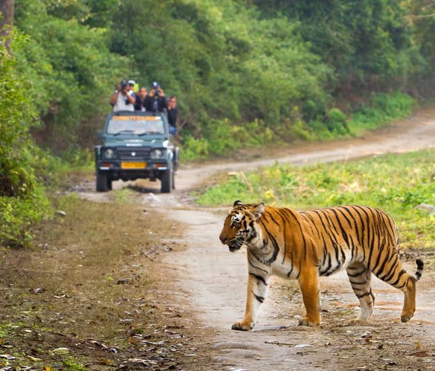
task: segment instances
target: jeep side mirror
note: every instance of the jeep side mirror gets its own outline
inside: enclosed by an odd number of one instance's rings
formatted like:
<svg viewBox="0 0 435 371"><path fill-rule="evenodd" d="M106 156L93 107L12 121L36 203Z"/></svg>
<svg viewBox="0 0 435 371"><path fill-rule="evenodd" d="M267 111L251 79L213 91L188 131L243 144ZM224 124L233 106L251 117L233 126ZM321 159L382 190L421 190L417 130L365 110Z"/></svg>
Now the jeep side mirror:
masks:
<svg viewBox="0 0 435 371"><path fill-rule="evenodd" d="M103 136L103 131L97 131L96 136L98 139L103 140L104 134Z"/></svg>

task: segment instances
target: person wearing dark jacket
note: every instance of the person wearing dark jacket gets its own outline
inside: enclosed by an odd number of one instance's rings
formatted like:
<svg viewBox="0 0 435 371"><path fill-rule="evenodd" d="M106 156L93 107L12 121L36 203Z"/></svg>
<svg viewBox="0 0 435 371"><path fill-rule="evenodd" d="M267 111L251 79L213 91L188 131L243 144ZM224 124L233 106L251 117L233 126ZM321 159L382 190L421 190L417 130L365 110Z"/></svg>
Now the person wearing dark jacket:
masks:
<svg viewBox="0 0 435 371"><path fill-rule="evenodd" d="M163 112L166 108L167 110L167 101L165 95L163 91L157 82L152 83L152 88L150 92L145 100L145 107L147 111L154 112Z"/></svg>
<svg viewBox="0 0 435 371"><path fill-rule="evenodd" d="M177 126L178 110L176 98L175 96L171 96L169 99L168 103L167 114L168 118L168 122L170 126L170 132L173 136L177 134Z"/></svg>
<svg viewBox="0 0 435 371"><path fill-rule="evenodd" d="M145 87L141 87L140 91L139 92L136 96L136 100L134 105L135 111L142 111L142 112L146 111L145 103L148 95L147 91Z"/></svg>

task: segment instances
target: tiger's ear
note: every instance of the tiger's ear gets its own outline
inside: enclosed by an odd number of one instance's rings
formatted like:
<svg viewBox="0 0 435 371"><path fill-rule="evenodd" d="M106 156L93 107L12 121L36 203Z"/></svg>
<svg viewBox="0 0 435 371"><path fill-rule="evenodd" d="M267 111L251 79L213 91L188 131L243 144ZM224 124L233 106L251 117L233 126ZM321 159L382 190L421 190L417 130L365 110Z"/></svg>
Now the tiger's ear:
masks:
<svg viewBox="0 0 435 371"><path fill-rule="evenodd" d="M265 206L263 202L261 202L255 207L254 211L254 215L257 220L261 218L261 217L264 213L265 209Z"/></svg>
<svg viewBox="0 0 435 371"><path fill-rule="evenodd" d="M243 205L242 201L238 200L236 200L233 205L233 207L235 207L239 205Z"/></svg>

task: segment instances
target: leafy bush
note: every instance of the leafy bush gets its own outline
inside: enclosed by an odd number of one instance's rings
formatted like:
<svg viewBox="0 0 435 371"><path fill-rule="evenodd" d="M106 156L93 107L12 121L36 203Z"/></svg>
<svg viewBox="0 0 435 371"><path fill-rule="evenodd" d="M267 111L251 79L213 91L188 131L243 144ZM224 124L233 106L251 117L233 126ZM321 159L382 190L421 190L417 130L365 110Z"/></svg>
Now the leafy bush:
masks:
<svg viewBox="0 0 435 371"><path fill-rule="evenodd" d="M11 246L21 246L26 245L32 240L32 235L30 232L30 226L40 220L50 212L50 204L46 196L42 187L38 187L33 190L31 195L25 198L9 197L0 196L0 225L2 226L0 230L0 246L6 245Z"/></svg>
<svg viewBox="0 0 435 371"><path fill-rule="evenodd" d="M16 60L7 53L2 39L0 43L0 172L0 244L20 245L28 242L30 235L28 231L29 225L41 219L46 213L49 207L49 203L45 197L42 189L38 184L33 167L35 150L28 134L29 128L37 123L35 110L31 102L31 98L22 87L24 82L16 69ZM15 40L14 48L20 40Z"/></svg>
<svg viewBox="0 0 435 371"><path fill-rule="evenodd" d="M183 149L182 154L183 160L202 159L209 157L210 155L227 156L231 155L232 151L236 150L244 146L257 146L266 145L278 140L277 136L270 128L266 127L262 121L256 120L243 126L235 125L230 124L229 120L226 119L222 120L212 120L203 128L205 138L201 138L197 139L190 135L186 136L183 141Z"/></svg>
<svg viewBox="0 0 435 371"><path fill-rule="evenodd" d="M184 139L183 150L181 153L182 159L183 160L203 159L209 157L209 145L207 140L203 138L197 139L189 135Z"/></svg>
<svg viewBox="0 0 435 371"><path fill-rule="evenodd" d="M326 115L327 117L327 126L329 131L335 135L339 136L347 134L349 130L347 126L347 117L340 109L336 108L333 108L328 111Z"/></svg>
<svg viewBox="0 0 435 371"><path fill-rule="evenodd" d="M413 106L415 106L416 101L407 94L399 93L393 94L374 94L371 98L371 106L362 106L358 111L354 113L348 125L350 133L356 136L367 130L372 130L378 128L395 120L409 116L411 114Z"/></svg>

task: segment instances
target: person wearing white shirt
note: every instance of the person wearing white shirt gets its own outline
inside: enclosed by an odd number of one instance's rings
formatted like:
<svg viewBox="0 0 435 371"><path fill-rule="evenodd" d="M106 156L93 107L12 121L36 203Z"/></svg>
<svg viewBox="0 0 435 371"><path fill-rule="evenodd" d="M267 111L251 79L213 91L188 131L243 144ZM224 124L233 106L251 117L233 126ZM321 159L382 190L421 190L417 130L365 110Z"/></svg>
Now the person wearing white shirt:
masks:
<svg viewBox="0 0 435 371"><path fill-rule="evenodd" d="M134 107L135 99L134 93L130 93L130 88L128 83L122 82L120 86L114 93L111 98L110 103L113 107L113 112L124 111L134 111Z"/></svg>

